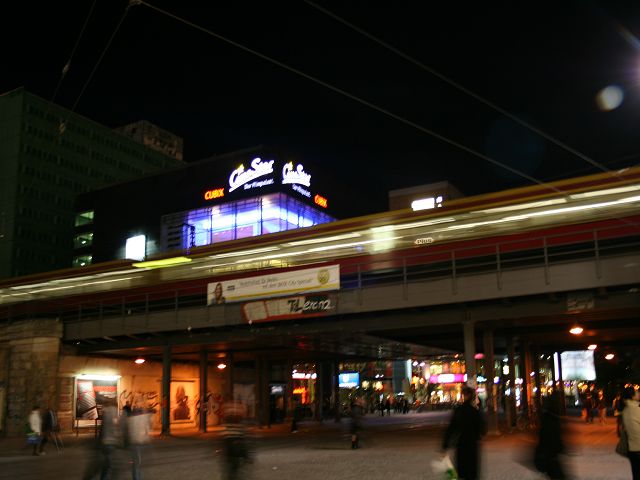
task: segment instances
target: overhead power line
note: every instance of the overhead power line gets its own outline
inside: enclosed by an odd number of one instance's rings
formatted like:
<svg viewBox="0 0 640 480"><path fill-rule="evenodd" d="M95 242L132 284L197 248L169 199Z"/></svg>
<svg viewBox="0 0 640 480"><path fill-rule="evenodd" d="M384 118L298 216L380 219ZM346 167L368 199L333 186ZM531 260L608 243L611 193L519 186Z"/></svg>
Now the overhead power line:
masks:
<svg viewBox="0 0 640 480"><path fill-rule="evenodd" d="M591 165L605 172L609 171L605 166L590 158L581 152L571 147L547 133L512 114L495 104L444 75L407 54L366 31L342 18L336 14L322 7L310 0L304 0L307 4L330 17L364 36L413 64L435 76L441 80L478 101L491 108L515 122L526 128L583 160Z"/></svg>
<svg viewBox="0 0 640 480"><path fill-rule="evenodd" d="M448 138L438 133L368 101L284 63L201 26L167 11L141 0L136 0L137 3L148 7L153 10L176 20L257 57L313 82L369 108L379 112L404 124L412 127L459 149L495 165L531 182L562 194L562 191L510 166L472 149L456 141Z"/></svg>
<svg viewBox="0 0 640 480"><path fill-rule="evenodd" d="M60 77L56 86L52 97L51 102L54 102L58 92L64 79L70 68L73 57L80 43L82 37L96 4L97 0L94 0L89 11L79 34L76 40L76 42L67 61L62 69Z"/></svg>

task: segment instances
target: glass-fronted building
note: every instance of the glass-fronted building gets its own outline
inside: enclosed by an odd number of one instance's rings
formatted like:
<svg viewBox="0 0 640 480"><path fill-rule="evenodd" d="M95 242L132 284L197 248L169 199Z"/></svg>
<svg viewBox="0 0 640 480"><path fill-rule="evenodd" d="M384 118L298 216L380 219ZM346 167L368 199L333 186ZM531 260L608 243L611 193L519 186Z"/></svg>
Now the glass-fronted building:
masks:
<svg viewBox="0 0 640 480"><path fill-rule="evenodd" d="M272 233L312 226L334 220L330 215L283 193L275 193L252 198L228 202L220 205L166 215L162 216L162 244L165 251L195 247Z"/></svg>
<svg viewBox="0 0 640 480"><path fill-rule="evenodd" d="M310 163L284 151L260 147L200 161L172 171L151 176L81 195L76 206L76 227L74 239L76 266L125 258L140 260L155 255L295 229L304 228L333 221L334 196L328 194L327 186L334 183L327 174L314 170Z"/></svg>

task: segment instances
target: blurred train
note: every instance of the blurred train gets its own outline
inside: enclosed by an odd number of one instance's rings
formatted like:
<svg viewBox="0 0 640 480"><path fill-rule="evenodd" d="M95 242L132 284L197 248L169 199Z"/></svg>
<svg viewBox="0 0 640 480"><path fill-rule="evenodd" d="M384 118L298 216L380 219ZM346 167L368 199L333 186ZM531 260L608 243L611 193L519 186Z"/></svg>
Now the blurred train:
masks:
<svg viewBox="0 0 640 480"><path fill-rule="evenodd" d="M194 248L188 253L176 252L142 261L123 260L0 281L0 318L16 317L22 314L69 310L85 303L98 302L102 305L122 303L123 298L144 298L145 302L166 300L178 303L182 297L206 299L207 283L260 274L276 269L295 269L324 264L340 264L341 284L344 288L359 288L375 282L402 281L442 275L461 275L489 268L514 268L533 262L552 262L587 256L612 254L637 249L640 236L640 168L632 168L449 201L441 208L415 212L404 210L349 219L311 227Z"/></svg>

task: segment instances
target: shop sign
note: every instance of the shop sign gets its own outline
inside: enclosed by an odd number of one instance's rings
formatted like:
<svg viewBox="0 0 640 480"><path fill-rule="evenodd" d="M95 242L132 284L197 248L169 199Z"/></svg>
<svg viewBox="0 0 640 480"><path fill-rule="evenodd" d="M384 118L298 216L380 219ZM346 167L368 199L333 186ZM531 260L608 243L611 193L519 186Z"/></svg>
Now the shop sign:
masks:
<svg viewBox="0 0 640 480"><path fill-rule="evenodd" d="M252 160L251 167L245 170L244 164L242 164L232 172L229 178L229 194L243 185L245 190L269 185L274 183L274 179L272 178L259 181L253 181L257 179L273 173L273 168L274 160L266 161L262 161L259 157Z"/></svg>
<svg viewBox="0 0 640 480"><path fill-rule="evenodd" d="M322 295L304 295L292 297L288 297L245 303L242 308L245 320L249 323L308 317L322 316L335 311L336 307L336 296Z"/></svg>
<svg viewBox="0 0 640 480"><path fill-rule="evenodd" d="M467 374L440 374L438 375L431 375L429 381L431 384L435 384L460 383L466 382L467 378Z"/></svg>
<svg viewBox="0 0 640 480"><path fill-rule="evenodd" d="M306 173L302 164L298 164L295 171L293 167L293 162L289 162L284 165L282 171L282 184L296 184L303 185L310 188L311 175Z"/></svg>
<svg viewBox="0 0 640 480"><path fill-rule="evenodd" d="M285 272L280 272L219 282L209 283L207 289L207 304L211 305L232 302L236 302L262 298L276 297L289 295L336 290L340 289L340 274L339 265L329 265L321 267Z"/></svg>
<svg viewBox="0 0 640 480"><path fill-rule="evenodd" d="M206 200L210 200L224 197L224 188L217 188L215 189L207 190L204 195L204 199Z"/></svg>
<svg viewBox="0 0 640 480"><path fill-rule="evenodd" d="M316 194L314 198L314 203L324 208L327 208L328 206L328 200L320 195Z"/></svg>
<svg viewBox="0 0 640 480"><path fill-rule="evenodd" d="M117 402L118 396L118 376L88 375L82 375L76 378L76 409L75 418L81 420L95 420L101 417L103 406L108 403L113 403Z"/></svg>

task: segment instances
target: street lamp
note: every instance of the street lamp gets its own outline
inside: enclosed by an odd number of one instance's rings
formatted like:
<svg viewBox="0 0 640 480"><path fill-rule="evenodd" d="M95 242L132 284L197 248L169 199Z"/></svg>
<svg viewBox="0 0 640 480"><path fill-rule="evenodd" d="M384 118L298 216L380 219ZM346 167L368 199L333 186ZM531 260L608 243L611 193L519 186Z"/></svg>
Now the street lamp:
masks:
<svg viewBox="0 0 640 480"><path fill-rule="evenodd" d="M597 349L597 345L595 344L591 344L586 348L589 350L593 351Z"/></svg>
<svg viewBox="0 0 640 480"><path fill-rule="evenodd" d="M605 359L607 360L611 360L615 358L615 355L612 353L608 353L610 354L605 355Z"/></svg>
<svg viewBox="0 0 640 480"><path fill-rule="evenodd" d="M579 335L583 333L584 329L580 326L576 324L569 330L570 333L574 335Z"/></svg>
<svg viewBox="0 0 640 480"><path fill-rule="evenodd" d="M139 365L143 364L147 360L143 359L145 358L139 357L135 359L134 362L135 363Z"/></svg>

